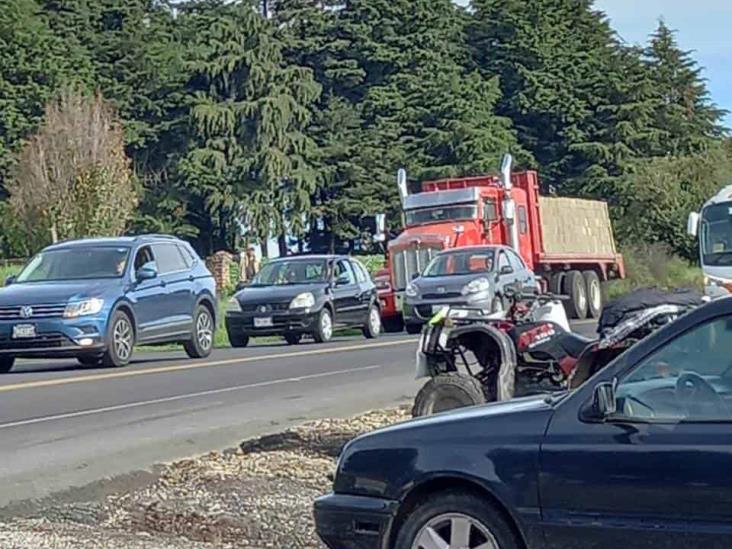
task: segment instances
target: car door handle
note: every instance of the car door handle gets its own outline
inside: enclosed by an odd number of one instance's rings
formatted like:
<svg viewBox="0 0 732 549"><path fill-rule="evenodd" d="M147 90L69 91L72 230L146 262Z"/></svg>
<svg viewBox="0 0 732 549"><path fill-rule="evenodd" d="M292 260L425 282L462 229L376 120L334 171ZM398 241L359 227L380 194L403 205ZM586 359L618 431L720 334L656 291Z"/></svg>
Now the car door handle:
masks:
<svg viewBox="0 0 732 549"><path fill-rule="evenodd" d="M160 282L160 286L162 287L166 287L167 285L166 281L162 280Z"/></svg>

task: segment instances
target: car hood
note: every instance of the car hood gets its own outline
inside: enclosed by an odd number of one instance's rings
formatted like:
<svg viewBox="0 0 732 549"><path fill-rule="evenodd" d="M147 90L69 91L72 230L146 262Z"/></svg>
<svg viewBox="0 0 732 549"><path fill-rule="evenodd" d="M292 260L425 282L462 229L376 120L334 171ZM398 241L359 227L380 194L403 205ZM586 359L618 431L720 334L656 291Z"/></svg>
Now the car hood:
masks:
<svg viewBox="0 0 732 549"><path fill-rule="evenodd" d="M0 289L0 306L34 305L47 304L58 304L93 297L100 297L111 289L121 286L121 281L115 280L85 280L70 282L66 281L29 283L17 283Z"/></svg>
<svg viewBox="0 0 732 549"><path fill-rule="evenodd" d="M292 299L303 292L322 293L327 286L327 283L321 283L305 284L262 286L250 286L243 289L236 294L237 300L241 303L275 303L288 301Z"/></svg>
<svg viewBox="0 0 732 549"><path fill-rule="evenodd" d="M492 285L495 279L491 273L474 273L470 274L435 277L419 277L413 282L419 289L420 294L429 293L443 293L438 289L443 287L445 292L460 292L464 286L472 281L481 278L486 278Z"/></svg>

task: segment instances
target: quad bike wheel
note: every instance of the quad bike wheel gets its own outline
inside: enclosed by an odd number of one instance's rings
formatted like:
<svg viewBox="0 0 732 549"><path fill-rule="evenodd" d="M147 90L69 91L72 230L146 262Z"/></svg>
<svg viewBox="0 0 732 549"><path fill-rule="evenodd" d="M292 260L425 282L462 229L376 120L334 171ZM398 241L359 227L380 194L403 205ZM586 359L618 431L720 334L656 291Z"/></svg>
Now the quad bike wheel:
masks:
<svg viewBox="0 0 732 549"><path fill-rule="evenodd" d="M475 377L452 373L439 375L429 380L420 390L416 396L412 412L412 417L420 417L463 407L483 404L487 401L480 383Z"/></svg>

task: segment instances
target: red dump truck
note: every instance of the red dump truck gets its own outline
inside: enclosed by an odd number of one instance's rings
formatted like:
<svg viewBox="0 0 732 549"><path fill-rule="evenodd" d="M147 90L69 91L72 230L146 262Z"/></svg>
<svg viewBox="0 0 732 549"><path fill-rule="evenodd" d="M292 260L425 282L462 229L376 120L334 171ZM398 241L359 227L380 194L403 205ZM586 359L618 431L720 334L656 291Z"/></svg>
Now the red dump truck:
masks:
<svg viewBox="0 0 732 549"><path fill-rule="evenodd" d="M401 308L404 289L439 250L460 246L494 244L511 245L540 278L543 288L551 292L568 296L567 306L570 316L575 319L596 318L600 315L603 301L601 283L610 279L625 277L622 256L617 252L606 202L571 198L545 197L540 195L538 174L534 171L511 173L511 158L507 154L499 176L466 177L423 182L419 193L407 194L404 173L400 184L405 228L398 237L388 243L386 267L374 277L380 296L383 323L387 330L397 331L403 328Z"/></svg>

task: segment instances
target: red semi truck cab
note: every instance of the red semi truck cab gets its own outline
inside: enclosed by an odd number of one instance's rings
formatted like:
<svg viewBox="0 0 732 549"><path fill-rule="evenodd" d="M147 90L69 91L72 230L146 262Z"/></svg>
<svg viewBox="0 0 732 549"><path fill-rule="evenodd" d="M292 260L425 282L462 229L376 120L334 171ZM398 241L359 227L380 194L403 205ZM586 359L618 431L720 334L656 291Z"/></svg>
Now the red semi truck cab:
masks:
<svg viewBox="0 0 732 549"><path fill-rule="evenodd" d="M386 268L375 276L380 296L384 325L390 330L400 327L403 292L413 277L420 273L435 254L444 249L464 246L494 244L510 245L517 250L527 265L543 279L545 287L555 293L567 293L570 297L570 312L574 317L597 316L602 305L598 282L624 276L622 257L616 251L606 204L602 202L561 198L544 198L540 196L538 175L535 171L518 172L511 175L509 170L503 177L485 176L426 181L422 185L422 192L405 196L403 200L405 227L402 233L388 244ZM592 285L596 277L598 281L596 287ZM580 279L585 287L580 288Z"/></svg>

